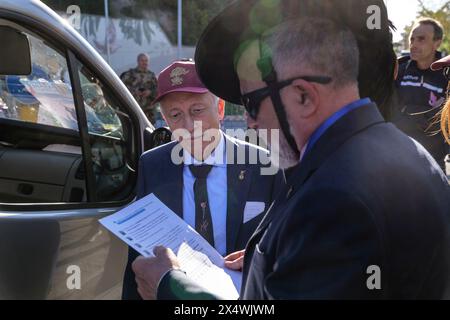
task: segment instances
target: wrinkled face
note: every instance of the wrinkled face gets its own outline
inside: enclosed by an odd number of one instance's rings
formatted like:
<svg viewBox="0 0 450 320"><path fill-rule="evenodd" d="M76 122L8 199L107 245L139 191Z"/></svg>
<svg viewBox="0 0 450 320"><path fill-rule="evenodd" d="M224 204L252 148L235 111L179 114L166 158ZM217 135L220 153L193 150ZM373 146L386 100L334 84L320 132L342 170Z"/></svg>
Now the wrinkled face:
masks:
<svg viewBox="0 0 450 320"><path fill-rule="evenodd" d="M412 60L420 62L428 60L433 58L437 49L438 49L441 43L441 40L434 40L434 29L432 25L424 24L420 24L412 30L410 37L410 46L411 56Z"/></svg>
<svg viewBox="0 0 450 320"><path fill-rule="evenodd" d="M285 137L280 129L280 125L270 97L262 100L257 119L253 119L247 115L247 123L249 128L260 130L267 130L268 144L271 150L277 150L279 153L279 168L286 169L295 166L299 160L296 154L289 145ZM259 56L259 47L256 41L253 45L249 46L246 51L242 53L241 57L237 65L237 71L240 82L241 93L245 94L267 86L265 82L261 78L261 74L257 67L255 62ZM288 91L283 89L280 91L284 106L289 108L290 100ZM272 130L277 130L279 138L277 141L272 141ZM273 161L278 162L278 159L273 159ZM272 153L271 156L277 156Z"/></svg>
<svg viewBox="0 0 450 320"><path fill-rule="evenodd" d="M167 95L161 101L161 109L165 119L171 130L177 138L182 136L181 143L184 149L193 155L198 159L197 152L200 145L202 154L212 142L219 142L207 136L208 133L218 134L220 127L218 108L216 104L216 98L210 93L199 94L195 93L174 92Z"/></svg>
<svg viewBox="0 0 450 320"><path fill-rule="evenodd" d="M140 56L138 60L138 68L142 70L147 70L148 68L149 61L148 56L147 58L144 54L143 56Z"/></svg>

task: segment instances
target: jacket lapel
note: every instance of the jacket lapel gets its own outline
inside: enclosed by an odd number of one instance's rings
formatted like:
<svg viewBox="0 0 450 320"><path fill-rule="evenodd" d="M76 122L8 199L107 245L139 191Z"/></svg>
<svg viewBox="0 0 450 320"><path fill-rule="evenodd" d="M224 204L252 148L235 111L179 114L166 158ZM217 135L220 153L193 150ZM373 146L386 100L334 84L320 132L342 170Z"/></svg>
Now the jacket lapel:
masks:
<svg viewBox="0 0 450 320"><path fill-rule="evenodd" d="M162 160L164 165L161 167L165 169L159 171L154 173L157 174L159 187L155 189L155 193L161 201L165 204L181 218L183 218L183 173L184 165L182 164L178 165L174 164L171 158L171 154L170 152L166 158Z"/></svg>
<svg viewBox="0 0 450 320"><path fill-rule="evenodd" d="M242 226L246 201L251 183L252 177L251 169L244 164L237 164L237 153L246 151L244 146L239 147L237 144L225 135L224 135L226 144L227 162L234 161L232 165L227 165L227 217L226 221L227 247L227 252L230 253L236 250L236 244L241 226ZM228 156L233 156L229 158Z"/></svg>

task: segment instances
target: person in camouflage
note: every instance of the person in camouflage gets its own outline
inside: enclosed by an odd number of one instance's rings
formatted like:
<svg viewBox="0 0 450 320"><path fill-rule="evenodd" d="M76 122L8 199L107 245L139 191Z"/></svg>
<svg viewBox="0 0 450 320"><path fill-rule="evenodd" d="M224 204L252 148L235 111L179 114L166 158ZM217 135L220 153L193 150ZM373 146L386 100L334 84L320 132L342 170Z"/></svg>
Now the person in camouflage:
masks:
<svg viewBox="0 0 450 320"><path fill-rule="evenodd" d="M137 56L137 67L129 70L122 74L120 78L130 91L143 110L150 122L154 123L154 112L152 104L153 100L156 98L157 90L157 79L154 73L148 69L149 61L149 55L142 53Z"/></svg>
<svg viewBox="0 0 450 320"><path fill-rule="evenodd" d="M88 127L90 133L109 134L115 134L116 137L122 137L122 125L116 110L112 108L105 98L101 87L95 83L87 83L82 85L82 92L83 98L86 104L86 111Z"/></svg>

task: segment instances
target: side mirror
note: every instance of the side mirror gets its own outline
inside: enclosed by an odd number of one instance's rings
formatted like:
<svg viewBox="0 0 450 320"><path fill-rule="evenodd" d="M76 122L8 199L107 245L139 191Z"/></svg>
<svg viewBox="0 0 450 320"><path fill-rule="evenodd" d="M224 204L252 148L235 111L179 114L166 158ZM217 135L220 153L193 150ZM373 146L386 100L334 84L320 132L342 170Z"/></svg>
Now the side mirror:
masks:
<svg viewBox="0 0 450 320"><path fill-rule="evenodd" d="M19 31L8 26L0 26L0 38L2 41L2 47L0 51L0 75L15 75L20 76L31 75L32 70L30 46L27 37Z"/></svg>
<svg viewBox="0 0 450 320"><path fill-rule="evenodd" d="M163 127L156 129L152 132L151 132L147 129L145 130L144 135L144 140L145 150L147 151L157 147L168 143L172 141L172 135L171 131L167 128Z"/></svg>

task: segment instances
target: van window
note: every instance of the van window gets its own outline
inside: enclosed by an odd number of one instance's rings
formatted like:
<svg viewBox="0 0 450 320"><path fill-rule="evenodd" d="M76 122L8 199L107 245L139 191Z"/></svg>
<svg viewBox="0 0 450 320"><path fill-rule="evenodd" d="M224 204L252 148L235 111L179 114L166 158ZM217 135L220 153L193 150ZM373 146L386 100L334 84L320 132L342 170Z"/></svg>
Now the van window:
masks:
<svg viewBox="0 0 450 320"><path fill-rule="evenodd" d="M111 93L98 77L86 67L80 64L78 70L83 98L93 162L93 168L95 179L95 189L97 201L118 201L127 199L134 188L135 174L134 161L137 157L134 139L132 121L125 108L120 105Z"/></svg>
<svg viewBox="0 0 450 320"><path fill-rule="evenodd" d="M30 43L32 66L32 73L28 76L24 76L6 75L1 77L1 99L2 107L0 113L0 117L8 119L74 130L78 131L78 124L75 110L71 84L68 74L67 67L67 62L65 56L48 45L42 40L31 35L27 34Z"/></svg>
<svg viewBox="0 0 450 320"><path fill-rule="evenodd" d="M26 204L37 203L56 204L92 202L115 202L126 200L133 194L136 177L137 152L134 129L129 111L116 100L113 89L108 88L91 70L78 61L74 62L77 77L71 77L69 73L67 55L31 32L22 32L29 38L33 71L27 76L4 75L0 77L0 204ZM80 133L81 123L77 116L75 101L82 101L81 112L84 112L89 139L89 144L83 149ZM91 190L95 190L92 199L87 194L87 176L84 151L92 158L92 167L87 168L93 175ZM71 79L80 83L71 83Z"/></svg>
<svg viewBox="0 0 450 320"><path fill-rule="evenodd" d="M29 32L23 32L29 40L31 53L32 73L28 76L4 75L0 77L0 203L65 203L86 201L86 185L83 173L82 151L74 100L65 54L59 51L37 36Z"/></svg>

